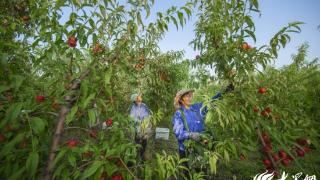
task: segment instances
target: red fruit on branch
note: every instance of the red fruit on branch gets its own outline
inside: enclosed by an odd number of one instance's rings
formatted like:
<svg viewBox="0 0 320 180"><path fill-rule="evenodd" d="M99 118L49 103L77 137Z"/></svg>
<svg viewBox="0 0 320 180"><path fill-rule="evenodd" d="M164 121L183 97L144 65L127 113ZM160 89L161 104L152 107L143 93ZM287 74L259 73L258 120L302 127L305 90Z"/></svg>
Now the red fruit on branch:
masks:
<svg viewBox="0 0 320 180"><path fill-rule="evenodd" d="M169 79L168 75L164 72L160 72L160 80L163 81L168 82L169 80Z"/></svg>
<svg viewBox="0 0 320 180"><path fill-rule="evenodd" d="M85 151L87 152L82 153L82 157L84 158L88 158L92 157L93 153L94 152L89 151Z"/></svg>
<svg viewBox="0 0 320 180"><path fill-rule="evenodd" d="M262 133L262 138L266 144L270 144L271 142L269 137L267 133L263 132L265 133Z"/></svg>
<svg viewBox="0 0 320 180"><path fill-rule="evenodd" d="M262 133L261 134L262 138L265 139L269 139L269 135L265 132L264 132Z"/></svg>
<svg viewBox="0 0 320 180"><path fill-rule="evenodd" d="M263 116L268 116L268 112L264 110L263 111L262 110L260 114Z"/></svg>
<svg viewBox="0 0 320 180"><path fill-rule="evenodd" d="M246 42L242 44L242 49L246 51L252 49L252 47Z"/></svg>
<svg viewBox="0 0 320 180"><path fill-rule="evenodd" d="M275 162L279 161L280 158L279 157L277 154L272 154L272 158L273 158Z"/></svg>
<svg viewBox="0 0 320 180"><path fill-rule="evenodd" d="M12 102L13 98L13 96L12 95L8 95L7 97L6 95L6 98L8 102Z"/></svg>
<svg viewBox="0 0 320 180"><path fill-rule="evenodd" d="M265 132L264 132L261 134L263 139L266 140L264 139L269 139L269 135Z"/></svg>
<svg viewBox="0 0 320 180"><path fill-rule="evenodd" d="M242 153L240 156L240 160L245 160L246 158Z"/></svg>
<svg viewBox="0 0 320 180"><path fill-rule="evenodd" d="M123 180L123 178L122 174L116 174L112 176L112 180Z"/></svg>
<svg viewBox="0 0 320 180"><path fill-rule="evenodd" d="M265 139L264 141L266 145L271 146L271 140L269 139Z"/></svg>
<svg viewBox="0 0 320 180"><path fill-rule="evenodd" d="M45 101L45 97L41 95L37 95L35 98L36 102L39 103L44 102Z"/></svg>
<svg viewBox="0 0 320 180"><path fill-rule="evenodd" d="M267 145L263 147L263 152L267 153L272 151L272 146L271 145Z"/></svg>
<svg viewBox="0 0 320 180"><path fill-rule="evenodd" d="M291 156L289 155L288 154L286 159L290 159L288 160L293 161L295 159Z"/></svg>
<svg viewBox="0 0 320 180"><path fill-rule="evenodd" d="M21 17L23 18L21 18L23 22L24 24L25 22L25 24L29 22L30 18L29 16L25 15L23 16Z"/></svg>
<svg viewBox="0 0 320 180"><path fill-rule="evenodd" d="M208 145L209 141L208 143L208 140L204 139L206 140L203 140L203 144Z"/></svg>
<svg viewBox="0 0 320 180"><path fill-rule="evenodd" d="M59 108L59 103L55 101L54 101L51 106L53 108L51 109L58 110Z"/></svg>
<svg viewBox="0 0 320 180"><path fill-rule="evenodd" d="M68 141L67 144L69 148L72 148L78 145L78 141L76 140L72 139Z"/></svg>
<svg viewBox="0 0 320 180"><path fill-rule="evenodd" d="M270 167L271 165L271 161L269 159L265 159L264 158L263 163L266 167Z"/></svg>
<svg viewBox="0 0 320 180"><path fill-rule="evenodd" d="M123 164L120 159L116 159L115 164L119 167L123 167Z"/></svg>
<svg viewBox="0 0 320 180"><path fill-rule="evenodd" d="M9 124L5 126L5 131L10 132L14 131L14 130L10 124Z"/></svg>
<svg viewBox="0 0 320 180"><path fill-rule="evenodd" d="M8 102L12 102L13 98L13 94L12 93L7 91L7 92L4 93L6 98Z"/></svg>
<svg viewBox="0 0 320 180"><path fill-rule="evenodd" d="M143 69L144 68L144 64L138 63L139 64L135 64L134 67L137 71L139 71Z"/></svg>
<svg viewBox="0 0 320 180"><path fill-rule="evenodd" d="M296 150L297 156L302 157L304 157L305 153L304 150L298 149Z"/></svg>
<svg viewBox="0 0 320 180"><path fill-rule="evenodd" d="M284 159L281 161L282 165L287 166L289 165L291 161L289 160L291 159Z"/></svg>
<svg viewBox="0 0 320 180"><path fill-rule="evenodd" d="M262 88L259 88L258 92L261 94L265 94L267 91L268 90L264 87L260 87Z"/></svg>
<svg viewBox="0 0 320 180"><path fill-rule="evenodd" d="M98 43L97 43L93 46L92 51L92 52L94 55L102 52L103 50L102 46Z"/></svg>
<svg viewBox="0 0 320 180"><path fill-rule="evenodd" d="M303 138L300 138L295 141L299 144L299 145L304 146L308 144L308 140Z"/></svg>
<svg viewBox="0 0 320 180"><path fill-rule="evenodd" d="M0 143L5 141L6 139L5 135L4 135L0 133Z"/></svg>
<svg viewBox="0 0 320 180"><path fill-rule="evenodd" d="M271 109L272 108L268 107L266 109L265 107L265 111L268 113L271 113Z"/></svg>
<svg viewBox="0 0 320 180"><path fill-rule="evenodd" d="M304 152L307 153L311 151L312 150L308 147L303 147Z"/></svg>
<svg viewBox="0 0 320 180"><path fill-rule="evenodd" d="M23 149L27 147L28 143L29 142L25 139L21 141L19 145L19 148Z"/></svg>
<svg viewBox="0 0 320 180"><path fill-rule="evenodd" d="M276 121L279 120L280 120L280 116L279 115L275 115L274 118Z"/></svg>
<svg viewBox="0 0 320 180"><path fill-rule="evenodd" d="M278 154L281 159L285 159L287 156L286 152L282 150L280 150Z"/></svg>
<svg viewBox="0 0 320 180"><path fill-rule="evenodd" d="M77 39L75 37L71 36L72 37L69 37L67 42L68 46L73 48L76 47L77 43Z"/></svg>
<svg viewBox="0 0 320 180"><path fill-rule="evenodd" d="M90 137L95 138L95 139L98 138L98 132L95 130L93 130L89 132Z"/></svg>
<svg viewBox="0 0 320 180"><path fill-rule="evenodd" d="M107 174L108 173L104 172L100 175L99 180L106 180Z"/></svg>
<svg viewBox="0 0 320 180"><path fill-rule="evenodd" d="M110 118L105 121L107 126L110 126L108 127L112 126L113 122L114 121Z"/></svg>
<svg viewBox="0 0 320 180"><path fill-rule="evenodd" d="M259 110L257 106L254 106L253 111L255 112L259 112Z"/></svg>

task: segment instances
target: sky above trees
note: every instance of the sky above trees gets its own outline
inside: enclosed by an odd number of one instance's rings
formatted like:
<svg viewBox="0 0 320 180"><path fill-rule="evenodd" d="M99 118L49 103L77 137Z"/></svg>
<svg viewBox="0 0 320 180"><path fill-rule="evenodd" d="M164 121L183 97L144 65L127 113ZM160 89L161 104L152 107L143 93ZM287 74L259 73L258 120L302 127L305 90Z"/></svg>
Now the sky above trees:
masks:
<svg viewBox="0 0 320 180"><path fill-rule="evenodd" d="M304 0L306 1L298 0L260 0L261 17L257 14L253 14L255 21L257 42L256 43L248 41L254 46L260 46L264 44L268 44L273 35L284 26L293 21L303 21L305 24L301 26L302 32L298 34L291 34L292 40L286 47L279 52L279 58L275 61L275 65L277 68L292 62L291 56L297 52L297 47L306 42L310 45L308 56L308 60L312 60L317 57L320 57L320 28L317 27L320 25L320 1L316 0ZM193 50L189 43L194 37L195 22L197 21L196 11L183 29L177 30L173 23L169 27L169 31L159 45L162 51L177 50L185 50L185 58L193 59L199 52ZM153 8L153 12L160 11L164 11L169 7L173 5L178 7L184 5L185 1L172 0L174 1L155 1L155 5ZM154 14L153 18L155 18Z"/></svg>

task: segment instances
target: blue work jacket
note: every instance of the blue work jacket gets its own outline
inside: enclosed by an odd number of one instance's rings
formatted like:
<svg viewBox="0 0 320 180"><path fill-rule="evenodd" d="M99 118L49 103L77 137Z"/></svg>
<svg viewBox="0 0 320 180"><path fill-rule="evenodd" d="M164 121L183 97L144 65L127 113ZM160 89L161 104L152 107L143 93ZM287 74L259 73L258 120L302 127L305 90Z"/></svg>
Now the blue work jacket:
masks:
<svg viewBox="0 0 320 180"><path fill-rule="evenodd" d="M188 109L183 106L178 110L174 113L172 120L173 126L173 131L178 141L179 149L179 150L184 151L185 151L185 147L183 143L184 141L185 140L189 138L191 132L197 132L201 133L205 130L205 126L204 122L205 116L207 112L207 108L206 107L202 108L203 104L204 103L196 103L191 105L189 109ZM184 127L184 122L183 117L181 111L183 112L188 126L189 127L189 131L188 132L185 126ZM212 101L221 97L221 93L218 93L212 97Z"/></svg>

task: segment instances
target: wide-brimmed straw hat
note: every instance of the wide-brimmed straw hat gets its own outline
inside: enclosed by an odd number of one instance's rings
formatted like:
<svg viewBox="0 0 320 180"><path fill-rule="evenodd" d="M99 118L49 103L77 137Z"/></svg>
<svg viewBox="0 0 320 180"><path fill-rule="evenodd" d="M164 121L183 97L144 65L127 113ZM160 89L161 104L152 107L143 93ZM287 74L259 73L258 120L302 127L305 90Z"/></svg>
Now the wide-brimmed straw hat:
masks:
<svg viewBox="0 0 320 180"><path fill-rule="evenodd" d="M174 105L175 109L179 109L180 107L180 100L182 96L190 92L194 92L194 90L192 89L184 89L182 90L181 90L177 92L175 97L174 100Z"/></svg>

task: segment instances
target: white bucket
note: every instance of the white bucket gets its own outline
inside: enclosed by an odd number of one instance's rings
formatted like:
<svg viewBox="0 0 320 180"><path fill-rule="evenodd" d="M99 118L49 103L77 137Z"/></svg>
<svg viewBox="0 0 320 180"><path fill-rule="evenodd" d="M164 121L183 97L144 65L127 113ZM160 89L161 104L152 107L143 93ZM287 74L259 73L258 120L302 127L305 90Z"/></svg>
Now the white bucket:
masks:
<svg viewBox="0 0 320 180"><path fill-rule="evenodd" d="M163 139L168 140L169 138L169 129L167 128L162 128L156 127L156 132L155 139Z"/></svg>

